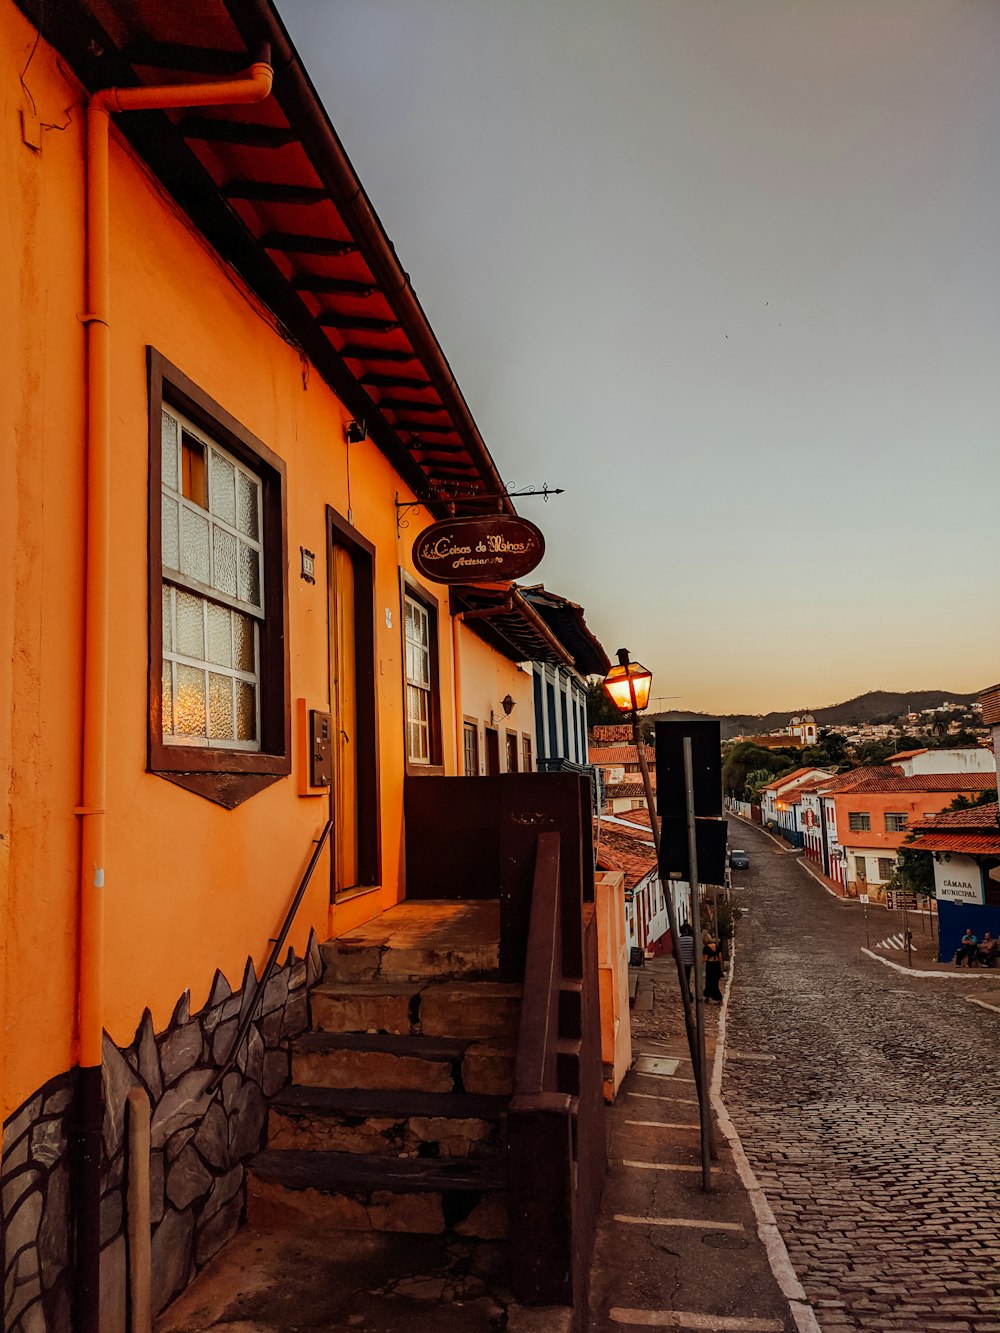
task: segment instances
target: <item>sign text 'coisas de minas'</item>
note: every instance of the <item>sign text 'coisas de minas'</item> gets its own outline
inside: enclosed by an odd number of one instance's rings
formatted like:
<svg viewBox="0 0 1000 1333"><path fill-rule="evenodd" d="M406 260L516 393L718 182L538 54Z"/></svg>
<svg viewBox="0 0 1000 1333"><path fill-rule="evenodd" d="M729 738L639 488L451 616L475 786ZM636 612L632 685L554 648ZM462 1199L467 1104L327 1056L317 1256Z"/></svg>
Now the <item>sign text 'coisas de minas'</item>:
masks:
<svg viewBox="0 0 1000 1333"><path fill-rule="evenodd" d="M441 583L466 583L503 581L521 578L535 568L541 560L545 550L542 532L532 523L515 515L500 514L483 517L469 516L434 523L415 540L413 550L413 560L417 571L429 579Z"/></svg>

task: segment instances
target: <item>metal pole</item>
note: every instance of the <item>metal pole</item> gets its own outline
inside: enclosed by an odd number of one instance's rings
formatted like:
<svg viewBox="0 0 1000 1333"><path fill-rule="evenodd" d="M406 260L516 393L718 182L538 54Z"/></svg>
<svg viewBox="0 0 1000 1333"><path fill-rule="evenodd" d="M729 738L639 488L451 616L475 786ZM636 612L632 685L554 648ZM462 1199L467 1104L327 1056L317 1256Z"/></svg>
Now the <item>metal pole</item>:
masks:
<svg viewBox="0 0 1000 1333"><path fill-rule="evenodd" d="M698 1060L695 1070L697 1081L700 1111L702 1184L704 1190L711 1191L710 1161L711 1147L711 1123L708 1096L704 1022L704 961L702 955L702 937L700 891L698 876L693 778L692 742L688 735L683 740L687 827L689 858L689 879L692 907L692 924L695 935L695 1007Z"/></svg>
<svg viewBox="0 0 1000 1333"><path fill-rule="evenodd" d="M863 909L866 935L866 948L870 949L870 938L868 912L868 898L866 894L864 897Z"/></svg>
<svg viewBox="0 0 1000 1333"><path fill-rule="evenodd" d="M904 938L907 952L908 966L912 969L912 949L910 932L908 926L907 892L904 886L902 893L902 907L904 934Z"/></svg>
<svg viewBox="0 0 1000 1333"><path fill-rule="evenodd" d="M679 953L679 934L672 888L668 881L664 886L666 904L681 997L687 1038L693 1067L697 1074L698 1052L694 1019L687 981ZM649 771L639 733L637 712L633 710L631 716L633 742L636 746L646 803L651 825L653 841L659 868L660 838L660 829L656 818L655 803Z"/></svg>

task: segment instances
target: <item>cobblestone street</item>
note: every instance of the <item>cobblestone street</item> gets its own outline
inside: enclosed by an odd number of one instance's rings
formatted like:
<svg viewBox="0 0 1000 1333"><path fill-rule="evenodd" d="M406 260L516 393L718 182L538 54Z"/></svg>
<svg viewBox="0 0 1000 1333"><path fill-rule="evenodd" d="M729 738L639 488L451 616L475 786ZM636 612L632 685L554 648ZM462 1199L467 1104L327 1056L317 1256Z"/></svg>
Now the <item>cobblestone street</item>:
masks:
<svg viewBox="0 0 1000 1333"><path fill-rule="evenodd" d="M793 1262L825 1333L876 1330L916 1333L997 1330L1000 1277L1000 1013L969 1002L970 997L1000 1006L993 982L976 977L929 980L906 977L861 955L864 933L859 906L835 900L766 835L732 820L731 839L750 852L751 870L736 872L737 902L749 912L740 925L723 1094L751 1162L772 1206Z"/></svg>

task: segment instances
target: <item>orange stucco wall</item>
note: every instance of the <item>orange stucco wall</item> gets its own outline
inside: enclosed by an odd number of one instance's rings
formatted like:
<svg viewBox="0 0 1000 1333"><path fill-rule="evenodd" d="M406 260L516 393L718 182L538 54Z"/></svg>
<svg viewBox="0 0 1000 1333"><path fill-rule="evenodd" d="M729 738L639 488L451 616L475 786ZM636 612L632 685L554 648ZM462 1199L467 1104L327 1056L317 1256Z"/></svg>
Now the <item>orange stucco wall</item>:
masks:
<svg viewBox="0 0 1000 1333"><path fill-rule="evenodd" d="M501 772L506 771L506 736L510 730L518 733L518 766L522 765L522 743L524 734L531 738L533 760L536 755L532 674L492 650L467 624L460 627L460 674L463 717L477 722L480 771L485 773L485 749L484 726L490 725L491 712L499 736ZM516 703L510 714L505 716L500 702L509 695ZM462 771L462 754L458 764Z"/></svg>
<svg viewBox="0 0 1000 1333"><path fill-rule="evenodd" d="M911 826L921 818L944 809L954 800L959 792L937 792L898 794L887 793L851 794L834 795L839 843L844 847L894 851L903 845L909 835L908 831L888 833L885 828L885 814L890 813L907 813ZM849 825L850 812L868 812L870 817L870 831L851 831Z"/></svg>
<svg viewBox="0 0 1000 1333"><path fill-rule="evenodd" d="M113 402L111 757L108 798L104 1022L115 1042L126 1044L148 1005L157 1030L166 1024L180 992L190 987L193 1009L204 1004L216 967L237 987L248 953L260 968L326 815L327 799L299 796L297 772L230 812L146 772L147 572L147 344L156 348L283 459L287 465L290 697L320 708L328 705L325 505L348 514L348 464L341 404L113 133L111 164ZM84 475L84 164L81 92L40 42L27 79L43 120L67 127L43 132L40 152L21 142L19 77L36 34L15 9L2 0L0 64L5 92L0 139L0 222L4 237L0 436L5 482L0 489L0 1041L0 1119L50 1076L74 1064L78 840L85 498ZM403 726L399 565L408 566L413 531L397 537L394 495L406 489L380 453L368 442L350 447L353 524L375 547L382 886L330 910L328 861L320 865L289 940L301 952L310 932L337 934L394 902L401 893ZM447 770L454 771L451 621L442 614L440 636L442 726ZM316 584L298 577L298 547L317 553ZM519 726L530 716L530 694L518 704ZM469 648L468 672L477 675L479 650Z"/></svg>

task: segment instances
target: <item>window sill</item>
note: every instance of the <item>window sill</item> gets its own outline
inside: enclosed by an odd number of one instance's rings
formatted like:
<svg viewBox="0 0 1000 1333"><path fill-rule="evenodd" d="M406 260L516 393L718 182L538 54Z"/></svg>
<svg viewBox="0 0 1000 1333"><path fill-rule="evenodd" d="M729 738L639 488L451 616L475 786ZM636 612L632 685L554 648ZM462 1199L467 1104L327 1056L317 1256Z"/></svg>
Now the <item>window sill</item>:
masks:
<svg viewBox="0 0 1000 1333"><path fill-rule="evenodd" d="M445 776L445 768L443 764L414 764L410 760L406 760L405 767L405 772L407 776L415 777L428 776Z"/></svg>

